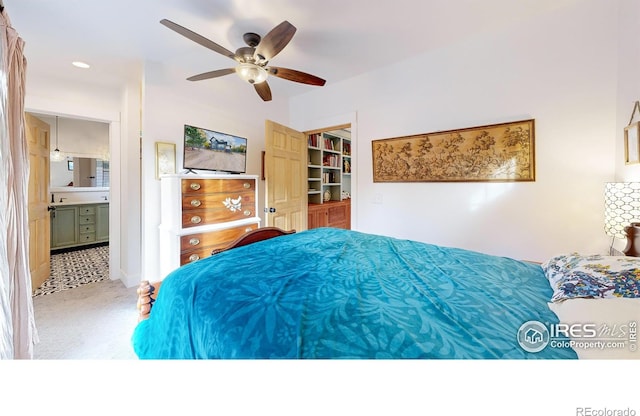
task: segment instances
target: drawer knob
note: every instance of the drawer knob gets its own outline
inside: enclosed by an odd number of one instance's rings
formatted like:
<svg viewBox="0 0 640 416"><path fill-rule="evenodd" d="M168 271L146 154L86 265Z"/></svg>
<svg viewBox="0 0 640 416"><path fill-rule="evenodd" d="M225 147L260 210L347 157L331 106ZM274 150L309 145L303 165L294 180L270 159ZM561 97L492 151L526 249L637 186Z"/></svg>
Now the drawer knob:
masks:
<svg viewBox="0 0 640 416"><path fill-rule="evenodd" d="M247 233L253 230L251 229L253 228L246 228L245 231L245 233Z"/></svg>
<svg viewBox="0 0 640 416"><path fill-rule="evenodd" d="M191 206L195 207L199 207L201 205L201 201L197 199L195 199L190 202Z"/></svg>
<svg viewBox="0 0 640 416"><path fill-rule="evenodd" d="M191 183L190 186L191 189L194 190L199 190L200 188L201 187L199 183Z"/></svg>
<svg viewBox="0 0 640 416"><path fill-rule="evenodd" d="M200 258L198 254L192 254L189 258L189 260L193 262L194 261L199 260Z"/></svg>
<svg viewBox="0 0 640 416"><path fill-rule="evenodd" d="M191 223L195 224L199 224L202 220L201 217L197 216L193 216L192 218L191 216Z"/></svg>
<svg viewBox="0 0 640 416"><path fill-rule="evenodd" d="M246 181L243 185L245 189L249 189L251 188L251 184L247 182Z"/></svg>
<svg viewBox="0 0 640 416"><path fill-rule="evenodd" d="M197 238L192 238L189 240L189 244L193 246L198 245L200 242L201 241Z"/></svg>
<svg viewBox="0 0 640 416"><path fill-rule="evenodd" d="M252 214L250 210L246 210L242 213L246 216L250 216Z"/></svg>

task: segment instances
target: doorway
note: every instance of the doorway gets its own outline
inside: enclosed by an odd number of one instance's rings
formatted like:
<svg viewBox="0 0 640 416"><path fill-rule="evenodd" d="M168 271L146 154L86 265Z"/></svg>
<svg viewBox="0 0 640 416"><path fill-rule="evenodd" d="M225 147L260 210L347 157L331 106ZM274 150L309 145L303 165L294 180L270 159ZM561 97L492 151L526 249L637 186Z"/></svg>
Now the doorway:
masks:
<svg viewBox="0 0 640 416"><path fill-rule="evenodd" d="M48 168L47 206L50 226L46 231L49 243L49 278L40 284L33 282L34 295L51 293L85 284L110 278L109 262L110 209L110 123L59 115L28 112L28 119L48 125L49 147L57 150L57 155L52 152L47 164ZM95 267L86 267L93 262Z"/></svg>
<svg viewBox="0 0 640 416"><path fill-rule="evenodd" d="M337 124L326 128L301 131L267 120L265 131L265 147L264 164L266 172L265 197L265 214L267 226L274 226L287 230L295 229L299 231L324 226L328 226L352 229L352 211L355 207L351 200L352 193L355 189L355 171L353 167L356 160L352 151L352 145L356 138L354 121Z"/></svg>

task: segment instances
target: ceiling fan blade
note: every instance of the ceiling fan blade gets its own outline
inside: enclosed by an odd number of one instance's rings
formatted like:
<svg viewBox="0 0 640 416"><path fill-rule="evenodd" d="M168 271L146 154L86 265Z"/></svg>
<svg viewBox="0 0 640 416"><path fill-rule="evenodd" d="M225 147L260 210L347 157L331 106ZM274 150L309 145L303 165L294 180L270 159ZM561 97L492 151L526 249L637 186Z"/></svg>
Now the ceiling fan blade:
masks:
<svg viewBox="0 0 640 416"><path fill-rule="evenodd" d="M162 19L160 23L169 28L191 40L207 48L235 60L235 54L227 49L204 37L186 28L166 19Z"/></svg>
<svg viewBox="0 0 640 416"><path fill-rule="evenodd" d="M268 70L271 75L284 79L300 83L312 85L321 86L325 85L326 81L323 79L313 75L296 70L278 67L269 67Z"/></svg>
<svg viewBox="0 0 640 416"><path fill-rule="evenodd" d="M267 82L263 80L263 82L257 84L253 84L256 91L264 101L271 101L272 97L271 90Z"/></svg>
<svg viewBox="0 0 640 416"><path fill-rule="evenodd" d="M255 55L261 57L261 59L268 61L278 54L290 41L296 32L296 28L287 21L283 21L264 36L258 45L256 46Z"/></svg>
<svg viewBox="0 0 640 416"><path fill-rule="evenodd" d="M188 78L187 79L187 80L192 81L197 81L214 78L219 77L230 74L235 72L235 68L230 68L226 69L222 69L208 72L192 76Z"/></svg>

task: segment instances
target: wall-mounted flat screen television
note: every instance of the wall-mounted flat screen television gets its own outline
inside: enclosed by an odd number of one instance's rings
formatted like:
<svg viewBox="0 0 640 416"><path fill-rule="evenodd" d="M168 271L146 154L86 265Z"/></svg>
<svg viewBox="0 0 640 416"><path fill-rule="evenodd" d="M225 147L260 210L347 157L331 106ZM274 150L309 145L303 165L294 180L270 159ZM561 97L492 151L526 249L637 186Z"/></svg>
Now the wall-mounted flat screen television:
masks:
<svg viewBox="0 0 640 416"><path fill-rule="evenodd" d="M184 138L183 167L188 171L200 170L221 172L226 173L246 173L246 165L247 139L242 137L188 125L184 125Z"/></svg>

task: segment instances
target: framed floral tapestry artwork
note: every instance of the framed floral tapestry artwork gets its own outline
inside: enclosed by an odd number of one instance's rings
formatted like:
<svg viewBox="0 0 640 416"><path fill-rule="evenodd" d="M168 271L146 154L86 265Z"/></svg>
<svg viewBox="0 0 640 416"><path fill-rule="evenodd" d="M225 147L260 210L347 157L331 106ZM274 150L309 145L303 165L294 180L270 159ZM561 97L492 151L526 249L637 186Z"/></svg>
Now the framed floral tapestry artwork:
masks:
<svg viewBox="0 0 640 416"><path fill-rule="evenodd" d="M535 121L531 119L520 121L386 139L372 140L373 172L374 182L490 182L535 181L535 162L534 153Z"/></svg>

